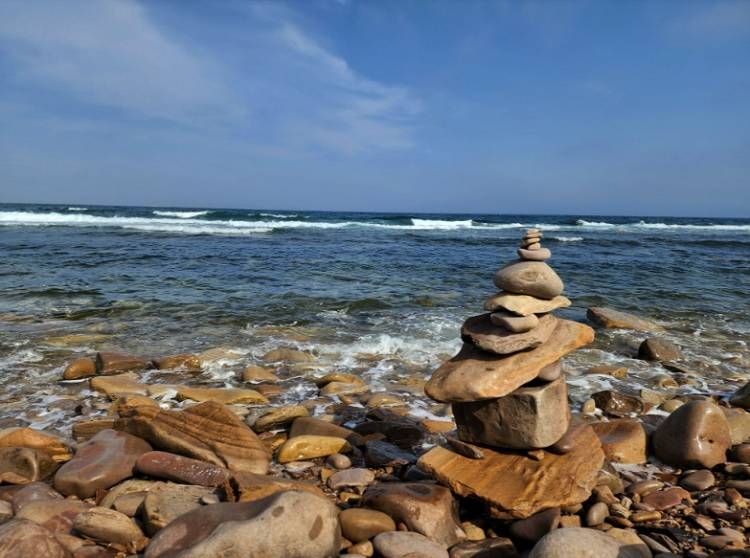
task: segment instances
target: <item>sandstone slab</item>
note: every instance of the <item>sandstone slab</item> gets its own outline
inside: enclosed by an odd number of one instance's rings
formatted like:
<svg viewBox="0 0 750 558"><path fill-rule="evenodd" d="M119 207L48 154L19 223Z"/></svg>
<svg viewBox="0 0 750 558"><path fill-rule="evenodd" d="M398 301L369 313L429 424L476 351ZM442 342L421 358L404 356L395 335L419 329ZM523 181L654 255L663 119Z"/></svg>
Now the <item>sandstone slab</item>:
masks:
<svg viewBox="0 0 750 558"><path fill-rule="evenodd" d="M571 321L558 319L556 327L547 342L536 348L525 352L509 355L502 358L465 343L458 355L442 365L433 375L425 387L426 394L437 401L454 403L502 397L534 379L545 366L555 363L564 355L593 341L595 332L588 326Z"/></svg>
<svg viewBox="0 0 750 558"><path fill-rule="evenodd" d="M130 434L109 429L103 430L79 448L74 457L57 471L54 481L55 488L64 495L75 495L80 498L88 498L94 496L97 490L110 488L121 481L132 476L135 463L140 456L152 449L146 441Z"/></svg>
<svg viewBox="0 0 750 558"><path fill-rule="evenodd" d="M563 282L554 270L543 261L531 261L517 260L498 269L494 277L494 283L500 289L507 292L532 296L543 299L550 300L562 294L564 287Z"/></svg>
<svg viewBox="0 0 750 558"><path fill-rule="evenodd" d="M467 319L462 326L461 333L464 342L471 343L485 351L500 355L510 354L537 347L549 339L557 325L557 319L551 314L547 314L542 317L536 327L523 333L518 333L494 324L490 314L483 314Z"/></svg>
<svg viewBox="0 0 750 558"><path fill-rule="evenodd" d="M72 457L70 451L66 444L57 436L35 429L23 427L14 427L0 430L0 448L6 448L10 447L17 448L29 448L41 451L48 455L52 460L59 463L69 460Z"/></svg>
<svg viewBox="0 0 750 558"><path fill-rule="evenodd" d="M365 492L362 499L362 506L383 512L397 522L404 523L410 531L415 531L446 547L453 545L466 537L458 519L457 504L450 491L439 485L418 482L406 483L380 483L370 486Z"/></svg>
<svg viewBox="0 0 750 558"><path fill-rule="evenodd" d="M231 411L219 403L209 401L178 411L157 409L149 407L140 407L130 410L129 415L119 420L116 427L149 441L155 448L195 458L234 471L242 471L263 474L267 472L271 456L263 443L252 430L248 427Z"/></svg>
<svg viewBox="0 0 750 558"><path fill-rule="evenodd" d="M151 362L147 359L138 356L111 352L99 352L96 356L96 363L97 373L102 374L115 374L120 372L144 370L151 367Z"/></svg>
<svg viewBox="0 0 750 558"><path fill-rule="evenodd" d="M190 371L197 371L201 370L201 360L198 355L188 354L180 354L171 356L163 357L155 360L154 363L157 369L162 370L169 370L178 369Z"/></svg>
<svg viewBox="0 0 750 558"><path fill-rule="evenodd" d="M236 388L207 388L180 386L177 390L177 400L183 400L187 399L200 402L211 401L223 404L264 404L268 403L268 399L257 391L255 390Z"/></svg>
<svg viewBox="0 0 750 558"><path fill-rule="evenodd" d="M566 433L570 420L570 413L565 380L562 376L552 382L526 385L501 398L462 403L454 403L452 407L459 437L462 441L500 447L522 449L544 448L555 443Z"/></svg>
<svg viewBox="0 0 750 558"><path fill-rule="evenodd" d="M327 436L300 435L289 439L281 446L277 455L277 460L281 463L311 459L318 457L325 457L333 454L351 451L351 447L347 441L342 438Z"/></svg>
<svg viewBox="0 0 750 558"><path fill-rule="evenodd" d="M234 500L241 502L249 502L263 499L274 494L292 490L305 491L317 496L324 497L323 492L315 485L308 482L293 480L281 477L277 477L247 473L234 473L231 482L231 487Z"/></svg>
<svg viewBox="0 0 750 558"><path fill-rule="evenodd" d="M626 329L649 332L658 331L663 331L664 328L655 322L636 316L632 314L605 307L592 307L587 310L587 318L593 323L602 327L612 329Z"/></svg>
<svg viewBox="0 0 750 558"><path fill-rule="evenodd" d="M337 508L325 499L305 492L288 491L255 502L239 503L224 503L204 507L185 514L160 531L152 540L145 553L145 558L204 558L210 556L220 556L224 558L329 558L338 554L340 542L340 533Z"/></svg>
<svg viewBox="0 0 750 558"><path fill-rule="evenodd" d="M107 376L98 376L90 379L89 383L92 390L100 392L112 397L122 394L129 394L148 395L148 386L139 382L137 375L131 372Z"/></svg>
<svg viewBox="0 0 750 558"><path fill-rule="evenodd" d="M528 316L534 314L539 314L548 313L560 308L570 307L571 303L569 299L563 296L557 296L549 300L542 299L527 295L522 295L505 292L501 292L486 300L484 307L485 311L493 312L504 310L522 316Z"/></svg>
<svg viewBox="0 0 750 558"><path fill-rule="evenodd" d="M255 431L260 433L287 427L290 424L297 418L309 416L309 412L306 407L299 405L288 406L271 409L255 420L251 427Z"/></svg>
<svg viewBox="0 0 750 558"><path fill-rule="evenodd" d="M587 499L597 482L597 476L604 462L604 453L598 438L591 428L576 429L576 439L573 450L561 455L542 450L536 459L517 452L483 448L484 458L480 460L471 459L441 447L434 448L420 458L418 465L462 497L477 497L487 504L492 515L503 518L523 518L528 517L544 509L579 504Z"/></svg>
<svg viewBox="0 0 750 558"><path fill-rule="evenodd" d="M499 327L515 333L522 333L527 332L535 328L539 325L539 319L536 314L532 314L525 316L519 316L507 311L503 310L490 313L490 319L493 324Z"/></svg>

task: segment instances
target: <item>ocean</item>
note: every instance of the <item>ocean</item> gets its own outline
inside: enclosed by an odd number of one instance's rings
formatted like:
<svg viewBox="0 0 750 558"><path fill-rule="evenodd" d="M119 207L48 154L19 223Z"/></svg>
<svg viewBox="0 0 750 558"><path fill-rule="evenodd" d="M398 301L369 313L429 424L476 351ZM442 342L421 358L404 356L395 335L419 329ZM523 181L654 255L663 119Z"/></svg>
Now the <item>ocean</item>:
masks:
<svg viewBox="0 0 750 558"><path fill-rule="evenodd" d="M573 305L557 315L583 321L587 307L605 305L656 320L667 328L664 336L680 345L695 381L678 388L683 392L730 392L750 377L750 219L599 217L547 215L441 215L4 204L0 206L0 427L18 424L61 428L78 414L90 411L86 384L58 383L66 362L105 349L155 356L223 349L199 376L151 377L155 381L220 386L238 385L236 373L275 347L292 347L315 352L315 363L280 371L286 390L276 404L298 402L316 395L310 376L336 371L356 373L379 389L398 391L418 413L435 414L439 409L421 393L420 382L460 347L459 330L463 319L481 312L484 299L494 292L493 271L513 258L524 227L540 227L553 254L549 262L563 279ZM594 391L611 388L635 394L642 388L657 389L658 378L668 372L659 365L633 358L644 333L618 330L598 330L596 343L565 358L573 403L579 403ZM583 373L599 363L626 366L630 374L624 379Z"/></svg>

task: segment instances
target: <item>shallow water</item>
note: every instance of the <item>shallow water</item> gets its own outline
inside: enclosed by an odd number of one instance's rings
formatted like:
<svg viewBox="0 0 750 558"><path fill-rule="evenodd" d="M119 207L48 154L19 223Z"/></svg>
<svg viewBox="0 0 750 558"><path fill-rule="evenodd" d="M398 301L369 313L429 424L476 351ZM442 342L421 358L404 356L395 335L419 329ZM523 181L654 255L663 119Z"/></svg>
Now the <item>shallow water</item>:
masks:
<svg viewBox="0 0 750 558"><path fill-rule="evenodd" d="M402 390L403 396L425 412L436 409L419 394L419 385L441 361L459 348L459 325L468 316L481 312L484 299L493 292L492 277L496 267L512 259L524 226L541 226L554 257L549 262L563 279L574 306L558 313L571 319L584 320L587 306L606 305L655 319L667 328L666 336L682 346L696 381L679 390L728 392L750 377L750 220L493 215L405 215L234 210L0 205L0 384L0 417L6 422L21 420L42 426L61 426L74 416L86 392L82 385L62 385L57 382L66 361L101 349L157 355L204 351L217 347L233 349L235 355L213 362L203 374L176 380L215 385L235 385L234 374L272 348L287 346L313 350L319 356L313 367L282 369L286 393L280 402L300 401L317 393L305 377L333 370L357 373L381 389ZM643 332L599 331L595 344L568 357L565 361L574 402L609 386L635 393L666 371L658 365L632 359ZM631 374L624 380L580 373L599 363L627 365ZM156 381L175 381L174 376L151 374Z"/></svg>

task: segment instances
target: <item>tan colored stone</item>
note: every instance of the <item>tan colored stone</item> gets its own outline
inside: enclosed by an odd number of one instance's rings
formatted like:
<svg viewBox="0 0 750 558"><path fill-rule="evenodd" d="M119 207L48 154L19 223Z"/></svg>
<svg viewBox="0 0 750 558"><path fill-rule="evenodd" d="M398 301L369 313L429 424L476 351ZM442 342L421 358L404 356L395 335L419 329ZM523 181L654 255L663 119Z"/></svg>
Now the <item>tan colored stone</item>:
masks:
<svg viewBox="0 0 750 558"><path fill-rule="evenodd" d="M187 354L182 354L178 355L170 356L160 358L154 361L154 362L158 370L173 369L183 369L193 371L197 371L201 369L201 361L199 355Z"/></svg>
<svg viewBox="0 0 750 558"><path fill-rule="evenodd" d="M524 386L501 398L474 402L453 403L453 411L459 437L462 441L499 447L522 449L545 448L557 442L567 431L570 419L567 395L567 387L563 376L552 382Z"/></svg>
<svg viewBox="0 0 750 558"><path fill-rule="evenodd" d="M485 351L500 355L505 355L537 347L549 339L557 325L557 320L551 313L542 316L537 327L523 333L517 333L494 324L491 318L491 314L484 314L467 319L464 323L461 332L464 342L471 343Z"/></svg>
<svg viewBox="0 0 750 558"><path fill-rule="evenodd" d="M315 360L314 356L307 352L289 348L279 348L270 351L263 355L262 359L267 362L274 362L283 361L296 363L311 362Z"/></svg>
<svg viewBox="0 0 750 558"><path fill-rule="evenodd" d="M309 411L303 406L295 405L271 409L256 420L252 426L253 430L257 432L264 432L286 427L293 422L296 418L309 416Z"/></svg>
<svg viewBox="0 0 750 558"><path fill-rule="evenodd" d="M584 373L589 374L597 374L608 375L617 378L623 378L627 377L628 373L627 367L614 365L599 365L590 368Z"/></svg>
<svg viewBox="0 0 750 558"><path fill-rule="evenodd" d="M121 513L114 510L100 507L94 507L79 513L73 521L73 528L79 533L99 542L118 545L130 552L137 552L145 548L148 541L139 527L132 519Z"/></svg>
<svg viewBox="0 0 750 558"><path fill-rule="evenodd" d="M507 356L502 358L478 349L469 344L465 344L459 354L441 366L433 375L425 387L426 394L439 402L464 402L495 398L504 396L537 377L542 368L557 361L564 355L593 341L594 332L590 327L571 321L558 319L556 328L546 343L532 350Z"/></svg>
<svg viewBox="0 0 750 558"><path fill-rule="evenodd" d="M587 318L595 324L605 328L614 329L628 329L640 331L663 331L663 327L649 320L628 313L605 307L592 307L587 310Z"/></svg>
<svg viewBox="0 0 750 558"><path fill-rule="evenodd" d="M627 464L636 464L645 463L647 459L647 438L645 430L639 421L626 419L615 419L605 422L598 422L590 424L602 443L602 447L607 458L611 462Z"/></svg>
<svg viewBox="0 0 750 558"><path fill-rule="evenodd" d="M242 380L245 382L257 383L262 382L275 382L279 381L278 376L272 372L272 369L262 366L252 365L245 368L242 374Z"/></svg>
<svg viewBox="0 0 750 558"><path fill-rule="evenodd" d="M102 374L114 374L119 372L143 370L151 367L151 362L147 359L137 356L125 354L109 352L99 352L96 356L97 373Z"/></svg>
<svg viewBox="0 0 750 558"><path fill-rule="evenodd" d="M150 407L138 407L130 410L127 416L117 421L116 428L123 430L149 441L155 448L199 459L232 470L266 474L271 456L257 435L226 407L212 400L186 408L180 411L155 409Z"/></svg>
<svg viewBox="0 0 750 558"><path fill-rule="evenodd" d="M235 473L230 481L232 490L236 500L242 502L256 501L277 493L292 490L308 492L320 496L324 496L323 492L316 486L308 482L293 480L281 477L277 477L247 473Z"/></svg>
<svg viewBox="0 0 750 558"><path fill-rule="evenodd" d="M114 400L108 411L108 415L116 416L127 411L127 409L135 408L140 406L159 407L159 403L153 399L142 395L132 394L126 394Z"/></svg>
<svg viewBox="0 0 750 558"><path fill-rule="evenodd" d="M494 312L503 309L515 314L523 316L527 316L533 314L539 314L551 312L557 309L567 307L571 305L571 300L561 295L549 300L541 299L527 295L514 294L506 292L501 292L487 299L484 305L485 311Z"/></svg>
<svg viewBox="0 0 750 558"><path fill-rule="evenodd" d="M63 380L74 380L96 376L96 364L94 360L90 358L79 358L68 365L65 369L63 375Z"/></svg>
<svg viewBox="0 0 750 558"><path fill-rule="evenodd" d="M431 419L424 419L421 423L424 428L429 432L434 433L441 433L448 432L452 430L456 427L454 422L450 421L437 420Z"/></svg>
<svg viewBox="0 0 750 558"><path fill-rule="evenodd" d="M56 470L59 464L52 460L51 456L42 450L29 448L13 447L2 447L0 451L0 483L19 484L26 484L46 479ZM0 514L0 524L2 521L2 514Z"/></svg>
<svg viewBox="0 0 750 558"><path fill-rule="evenodd" d="M268 399L257 391L248 389L234 388L207 388L182 386L178 388L177 399L182 400L188 399L200 402L208 401L212 401L224 404L268 404Z"/></svg>
<svg viewBox="0 0 750 558"><path fill-rule="evenodd" d="M279 463L312 459L318 457L325 457L337 453L343 453L351 451L351 446L342 438L327 436L302 435L288 439L280 448L277 455L277 459Z"/></svg>
<svg viewBox="0 0 750 558"><path fill-rule="evenodd" d="M48 455L55 462L63 462L68 461L71 457L71 452L64 442L57 436L35 429L22 427L14 427L0 430L0 448L16 447L29 448L41 451Z"/></svg>
<svg viewBox="0 0 750 558"><path fill-rule="evenodd" d="M524 333L532 330L539 325L539 319L536 314L532 314L525 316L521 316L502 310L490 314L490 319L493 325L504 329L514 333Z"/></svg>
<svg viewBox="0 0 750 558"><path fill-rule="evenodd" d="M539 246L539 247L535 249L531 249L531 246L524 248L522 247L517 249L517 254L520 259L530 261L545 261L549 259L552 255L550 249Z"/></svg>
<svg viewBox="0 0 750 558"><path fill-rule="evenodd" d="M578 439L572 451L562 455L558 455L541 450L541 459L535 459L518 452L483 448L484 459L479 460L469 459L442 447L432 449L420 458L418 465L462 497L477 497L489 506L491 514L498 517L526 518L546 508L569 506L582 503L588 498L597 482L598 473L604 462L604 453L597 437L591 428L578 429Z"/></svg>
<svg viewBox="0 0 750 558"><path fill-rule="evenodd" d="M326 384L324 387L320 389L320 394L325 396L336 395L348 395L359 394L368 392L370 388L366 385L362 383L347 383L335 381Z"/></svg>
<svg viewBox="0 0 750 558"><path fill-rule="evenodd" d="M494 278L494 283L501 290L516 294L523 294L549 300L561 295L564 288L563 282L554 270L544 262L534 261L516 260L505 265L496 271Z"/></svg>
<svg viewBox="0 0 750 558"><path fill-rule="evenodd" d="M343 536L354 543L366 541L383 532L396 531L396 524L390 516L380 511L362 508L351 508L342 511L339 515L339 520L341 527Z"/></svg>
<svg viewBox="0 0 750 558"><path fill-rule="evenodd" d="M114 428L115 418L95 418L93 419L84 419L74 422L72 428L72 434L74 439L78 441L84 441L89 439L96 435L99 432L106 429Z"/></svg>
<svg viewBox="0 0 750 558"><path fill-rule="evenodd" d="M364 384L364 381L359 377L353 374L336 372L334 373L330 373L320 377L313 378L313 380L317 386L321 388L330 383L337 382L351 384Z"/></svg>
<svg viewBox="0 0 750 558"><path fill-rule="evenodd" d="M148 386L139 382L137 375L131 372L126 373L106 376L99 376L91 378L89 382L91 389L106 394L107 396L114 397L121 394L129 394L148 395Z"/></svg>

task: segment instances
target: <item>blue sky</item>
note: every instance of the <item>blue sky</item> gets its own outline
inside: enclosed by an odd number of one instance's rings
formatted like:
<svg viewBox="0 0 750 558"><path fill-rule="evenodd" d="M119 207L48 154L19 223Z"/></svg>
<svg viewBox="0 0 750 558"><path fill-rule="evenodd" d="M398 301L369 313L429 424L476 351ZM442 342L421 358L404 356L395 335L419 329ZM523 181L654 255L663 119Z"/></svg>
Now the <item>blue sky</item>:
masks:
<svg viewBox="0 0 750 558"><path fill-rule="evenodd" d="M750 216L750 1L541 1L314 0L283 3L104 0L5 0L0 3L0 201L300 209L447 212Z"/></svg>

